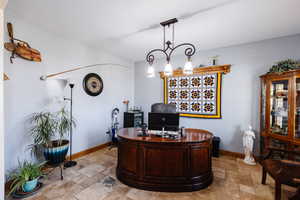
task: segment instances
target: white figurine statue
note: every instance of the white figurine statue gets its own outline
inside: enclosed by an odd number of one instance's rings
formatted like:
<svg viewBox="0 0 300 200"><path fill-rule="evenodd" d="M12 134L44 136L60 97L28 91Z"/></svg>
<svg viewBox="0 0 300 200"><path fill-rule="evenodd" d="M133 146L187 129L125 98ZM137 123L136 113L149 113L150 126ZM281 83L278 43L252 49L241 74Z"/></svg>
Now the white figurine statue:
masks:
<svg viewBox="0 0 300 200"><path fill-rule="evenodd" d="M251 126L249 126L249 130L245 131L243 135L243 145L244 149L245 157L243 161L244 161L244 163L251 165L256 165L256 163L253 157L253 148L254 144L255 134L253 131Z"/></svg>

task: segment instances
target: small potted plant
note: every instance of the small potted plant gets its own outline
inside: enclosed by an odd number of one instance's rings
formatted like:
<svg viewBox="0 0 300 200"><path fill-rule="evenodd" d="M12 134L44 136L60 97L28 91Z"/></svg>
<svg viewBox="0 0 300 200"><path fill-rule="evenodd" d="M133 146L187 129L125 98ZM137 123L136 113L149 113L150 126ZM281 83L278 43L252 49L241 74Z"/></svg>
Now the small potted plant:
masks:
<svg viewBox="0 0 300 200"><path fill-rule="evenodd" d="M36 164L26 161L22 162L19 162L19 166L16 171L11 174L10 177L11 181L10 190L9 194L12 194L14 192L20 191L28 193L29 192L33 191L37 186L38 180L43 174L41 169L44 163Z"/></svg>
<svg viewBox="0 0 300 200"><path fill-rule="evenodd" d="M300 68L300 63L298 61L290 59L286 59L288 60L283 60L278 62L270 68L269 72L267 73L281 73L289 71L296 70Z"/></svg>
<svg viewBox="0 0 300 200"><path fill-rule="evenodd" d="M47 160L49 164L54 165L58 164L64 161L67 153L69 145L69 141L64 138L69 135L68 133L71 126L76 126L75 121L69 118L69 114L63 107L59 112L53 113L49 112L45 112L33 113L30 118L30 122L32 126L30 133L34 140L33 144L30 146L35 154L42 151L46 160Z"/></svg>

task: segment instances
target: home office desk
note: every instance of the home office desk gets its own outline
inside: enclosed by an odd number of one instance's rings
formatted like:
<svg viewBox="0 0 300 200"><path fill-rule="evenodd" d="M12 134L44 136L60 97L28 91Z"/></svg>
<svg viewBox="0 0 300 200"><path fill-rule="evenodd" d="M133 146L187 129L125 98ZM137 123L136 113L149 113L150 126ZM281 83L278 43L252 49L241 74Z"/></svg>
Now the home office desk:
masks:
<svg viewBox="0 0 300 200"><path fill-rule="evenodd" d="M195 129L185 129L185 136L178 139L172 139L159 137L151 134L148 136L143 137L139 136L139 129L133 128L125 128L119 130L118 135L119 140L117 174L118 179L125 184L130 186L145 190L174 192L193 191L205 188L212 183L213 177L211 163L211 155L212 139L213 135L209 132L205 130Z"/></svg>

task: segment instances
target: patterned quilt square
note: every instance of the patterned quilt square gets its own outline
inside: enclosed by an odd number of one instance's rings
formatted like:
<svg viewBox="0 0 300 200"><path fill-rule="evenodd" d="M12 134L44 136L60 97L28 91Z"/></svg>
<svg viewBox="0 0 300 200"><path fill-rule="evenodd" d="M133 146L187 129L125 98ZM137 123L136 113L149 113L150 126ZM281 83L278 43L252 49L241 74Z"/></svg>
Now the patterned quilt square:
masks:
<svg viewBox="0 0 300 200"><path fill-rule="evenodd" d="M179 91L174 89L171 89L170 91L169 89L168 96L169 101L173 101L178 99L179 93Z"/></svg>
<svg viewBox="0 0 300 200"><path fill-rule="evenodd" d="M208 75L204 75L203 78L203 87L216 87L216 78L217 80L216 74L206 74Z"/></svg>
<svg viewBox="0 0 300 200"><path fill-rule="evenodd" d="M215 93L216 95L215 90L214 88L206 88L208 89L203 89L203 94L202 92L203 96L203 100L215 100Z"/></svg>
<svg viewBox="0 0 300 200"><path fill-rule="evenodd" d="M169 78L168 81L168 88L173 89L178 88L179 83L178 82L178 78L177 77L175 78Z"/></svg>
<svg viewBox="0 0 300 200"><path fill-rule="evenodd" d="M202 98L202 89L190 89L190 99L193 100L201 100Z"/></svg>
<svg viewBox="0 0 300 200"><path fill-rule="evenodd" d="M202 85L202 76L193 76L191 77L190 78L190 87L193 88L200 88Z"/></svg>
<svg viewBox="0 0 300 200"><path fill-rule="evenodd" d="M210 114L215 114L216 112L216 106L214 102L210 101L206 101L205 103L204 101L202 107L203 113Z"/></svg>
<svg viewBox="0 0 300 200"><path fill-rule="evenodd" d="M178 110L179 112L183 112L184 113L189 112L190 108L189 102L187 101L179 101L178 104Z"/></svg>
<svg viewBox="0 0 300 200"><path fill-rule="evenodd" d="M197 114L202 113L202 103L197 101L194 101L190 103L190 112L193 113L199 113Z"/></svg>
<svg viewBox="0 0 300 200"><path fill-rule="evenodd" d="M188 89L182 89L178 90L178 98L181 100L189 100L190 98L190 93Z"/></svg>
<svg viewBox="0 0 300 200"><path fill-rule="evenodd" d="M180 77L178 78L179 88L189 88L189 82L190 78L188 77Z"/></svg>

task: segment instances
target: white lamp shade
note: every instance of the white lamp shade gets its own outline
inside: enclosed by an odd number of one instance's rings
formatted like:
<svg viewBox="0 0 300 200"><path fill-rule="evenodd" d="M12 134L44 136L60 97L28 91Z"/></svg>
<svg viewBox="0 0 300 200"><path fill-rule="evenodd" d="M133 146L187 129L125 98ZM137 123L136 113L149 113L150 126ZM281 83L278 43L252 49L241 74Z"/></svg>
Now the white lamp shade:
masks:
<svg viewBox="0 0 300 200"><path fill-rule="evenodd" d="M167 63L165 67L164 72L165 76L171 76L173 73L173 69L170 63Z"/></svg>
<svg viewBox="0 0 300 200"><path fill-rule="evenodd" d="M46 109L52 112L55 112L60 110L65 106L64 97L64 91L66 87L68 81L65 79L47 79L46 84L46 89L48 94L48 98L46 100Z"/></svg>
<svg viewBox="0 0 300 200"><path fill-rule="evenodd" d="M147 71L147 76L148 78L152 78L155 77L155 70L153 66L149 65Z"/></svg>
<svg viewBox="0 0 300 200"><path fill-rule="evenodd" d="M184 74L189 75L193 74L193 66L191 61L187 61L185 64L183 71Z"/></svg>

